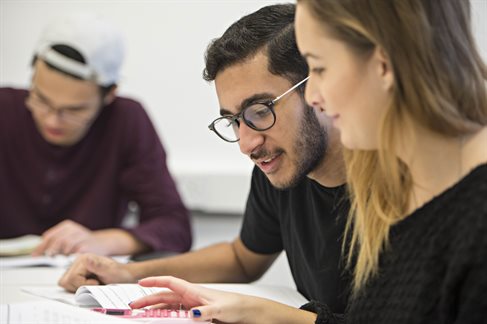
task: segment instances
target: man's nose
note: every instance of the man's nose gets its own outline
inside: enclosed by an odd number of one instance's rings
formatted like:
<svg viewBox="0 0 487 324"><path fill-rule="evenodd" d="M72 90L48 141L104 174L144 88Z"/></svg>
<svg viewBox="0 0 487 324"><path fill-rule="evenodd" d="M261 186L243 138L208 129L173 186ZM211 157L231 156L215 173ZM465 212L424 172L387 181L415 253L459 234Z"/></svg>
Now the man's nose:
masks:
<svg viewBox="0 0 487 324"><path fill-rule="evenodd" d="M239 143L240 149L242 153L249 156L253 152L254 152L256 148L262 145L264 141L264 136L263 132L257 131L253 129L248 126L242 121L238 130L239 134Z"/></svg>
<svg viewBox="0 0 487 324"><path fill-rule="evenodd" d="M47 114L44 119L45 123L51 126L56 126L62 123L62 118L63 120L62 113L63 112L56 110L50 110Z"/></svg>

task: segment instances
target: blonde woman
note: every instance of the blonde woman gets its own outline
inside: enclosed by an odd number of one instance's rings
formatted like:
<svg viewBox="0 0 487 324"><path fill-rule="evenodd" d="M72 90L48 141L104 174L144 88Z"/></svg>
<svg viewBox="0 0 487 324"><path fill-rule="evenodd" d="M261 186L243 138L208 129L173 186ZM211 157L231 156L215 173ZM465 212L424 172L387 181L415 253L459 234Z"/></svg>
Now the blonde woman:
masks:
<svg viewBox="0 0 487 324"><path fill-rule="evenodd" d="M157 302L181 302L193 308L194 316L205 319L214 318L225 322L300 323L487 323L487 69L476 49L470 25L470 8L468 0L300 0L297 7L296 30L298 45L310 68L310 76L306 90L306 99L318 114L326 114L340 131L342 144L347 148L346 157L349 188L352 200L352 209L348 223L349 246L344 249L349 266L354 272L352 295L345 316L334 314L324 305L312 301L298 310L265 300L208 290L174 278L163 277L146 279L140 284L167 286L175 293L149 297L133 305L138 307Z"/></svg>

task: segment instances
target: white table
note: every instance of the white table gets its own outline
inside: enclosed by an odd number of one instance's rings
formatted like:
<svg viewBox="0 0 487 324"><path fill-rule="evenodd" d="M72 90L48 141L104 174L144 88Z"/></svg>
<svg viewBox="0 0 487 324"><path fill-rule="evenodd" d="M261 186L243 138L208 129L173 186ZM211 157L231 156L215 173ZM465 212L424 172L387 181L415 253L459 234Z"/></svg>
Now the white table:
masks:
<svg viewBox="0 0 487 324"><path fill-rule="evenodd" d="M5 268L0 265L0 304L4 304L18 302L38 300L44 300L44 299L21 291L21 287L32 286L56 286L59 279L65 271L65 268L43 267L13 268Z"/></svg>

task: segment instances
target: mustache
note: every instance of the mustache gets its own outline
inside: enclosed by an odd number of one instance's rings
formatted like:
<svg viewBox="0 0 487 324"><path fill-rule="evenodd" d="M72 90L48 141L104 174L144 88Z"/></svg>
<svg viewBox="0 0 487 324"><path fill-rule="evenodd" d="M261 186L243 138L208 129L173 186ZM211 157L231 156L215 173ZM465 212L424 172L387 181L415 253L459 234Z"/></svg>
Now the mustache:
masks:
<svg viewBox="0 0 487 324"><path fill-rule="evenodd" d="M266 157L275 156L280 154L284 152L284 150L282 149L277 149L272 152L266 149L261 149L259 150L250 154L250 158L253 160L256 160L261 159Z"/></svg>

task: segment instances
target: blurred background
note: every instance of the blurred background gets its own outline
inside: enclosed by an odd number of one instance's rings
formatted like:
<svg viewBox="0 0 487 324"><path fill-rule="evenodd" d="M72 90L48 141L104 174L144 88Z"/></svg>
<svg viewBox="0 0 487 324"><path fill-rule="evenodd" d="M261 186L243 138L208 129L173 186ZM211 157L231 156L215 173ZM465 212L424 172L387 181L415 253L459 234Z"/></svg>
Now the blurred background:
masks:
<svg viewBox="0 0 487 324"><path fill-rule="evenodd" d="M34 47L44 25L54 17L72 12L85 11L98 13L120 28L125 35L127 54L122 72L123 78L120 84L120 94L140 100L150 115L167 150L169 166L175 177L184 200L192 210L214 213L241 214L244 208L249 185L252 162L239 152L238 145L224 142L208 130L207 125L218 115L219 107L213 85L202 80L205 49L212 39L220 36L230 24L242 16L277 1L253 0L123 0L0 0L0 86L28 87L31 75L30 64ZM487 59L487 0L471 0L475 33L483 56Z"/></svg>

